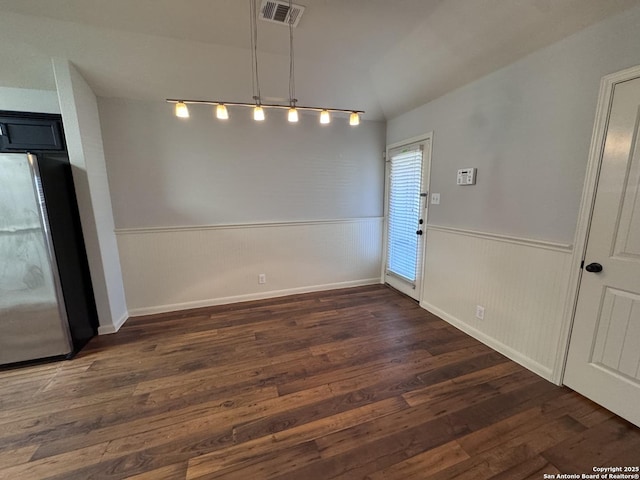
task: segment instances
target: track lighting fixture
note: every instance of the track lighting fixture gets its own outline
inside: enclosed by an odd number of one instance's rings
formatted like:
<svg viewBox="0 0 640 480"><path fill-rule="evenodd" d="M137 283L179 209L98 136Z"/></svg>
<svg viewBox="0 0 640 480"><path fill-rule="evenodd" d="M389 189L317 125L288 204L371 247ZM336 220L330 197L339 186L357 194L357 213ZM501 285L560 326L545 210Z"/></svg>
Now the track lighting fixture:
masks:
<svg viewBox="0 0 640 480"><path fill-rule="evenodd" d="M297 109L295 107L291 107L288 111L288 121L292 123L295 123L299 121L298 113Z"/></svg>
<svg viewBox="0 0 640 480"><path fill-rule="evenodd" d="M328 124L332 121L330 113L336 113L349 115L349 124L353 126L360 125L360 116L366 112L360 110L319 107L298 106L295 91L295 75L293 31L293 25L296 19L290 17L288 21L289 37L289 104L263 104L261 98L258 69L258 35L257 23L258 13L257 0L248 0L250 8L251 48L253 97L254 103L232 102L217 100L199 100L167 99L167 103L175 103L175 115L182 118L189 118L189 111L187 105L198 104L215 106L215 114L218 119L225 120L229 118L228 107L245 107L253 109L253 117L255 121L265 121L265 109L286 109L288 122L295 123L299 122L299 111L309 111L320 112L320 124ZM289 12L293 6L292 0L289 0Z"/></svg>
<svg viewBox="0 0 640 480"><path fill-rule="evenodd" d="M265 115L263 107L257 104L254 108L253 113L253 117L255 121L264 121L265 119Z"/></svg>
<svg viewBox="0 0 640 480"><path fill-rule="evenodd" d="M177 101L176 105L175 106L175 114L177 117L184 118L189 118L189 111L187 105L182 101Z"/></svg>
<svg viewBox="0 0 640 480"><path fill-rule="evenodd" d="M216 118L224 120L229 118L228 111L226 107L223 103L219 103L216 107Z"/></svg>

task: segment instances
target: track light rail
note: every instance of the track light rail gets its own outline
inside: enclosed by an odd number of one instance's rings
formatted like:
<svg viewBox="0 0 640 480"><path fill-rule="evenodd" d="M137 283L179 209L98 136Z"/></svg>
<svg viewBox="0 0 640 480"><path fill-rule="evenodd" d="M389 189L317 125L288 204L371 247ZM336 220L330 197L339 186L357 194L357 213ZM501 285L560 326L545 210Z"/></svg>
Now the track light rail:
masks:
<svg viewBox="0 0 640 480"><path fill-rule="evenodd" d="M233 102L225 101L199 100L176 99L166 99L166 102L175 104L179 103L190 104L198 104L214 106L220 105L245 107L254 108L256 103ZM307 106L300 106L296 104L295 108L299 110L322 112L324 110L336 113L356 113L360 115L366 112L361 110L331 108ZM292 107L290 105L278 104L270 104L260 103L260 106L264 108L284 109L288 110Z"/></svg>

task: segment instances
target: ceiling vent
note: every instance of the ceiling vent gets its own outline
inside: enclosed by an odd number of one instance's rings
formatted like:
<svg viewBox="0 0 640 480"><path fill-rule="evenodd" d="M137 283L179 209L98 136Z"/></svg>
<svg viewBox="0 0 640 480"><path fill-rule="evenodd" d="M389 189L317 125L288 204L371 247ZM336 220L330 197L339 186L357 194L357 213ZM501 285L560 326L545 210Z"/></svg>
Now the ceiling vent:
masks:
<svg viewBox="0 0 640 480"><path fill-rule="evenodd" d="M292 4L292 8L290 10L288 1L276 0L263 0L261 6L259 14L259 18L263 20L288 26L290 21L295 28L297 26L304 11L305 7L300 5Z"/></svg>

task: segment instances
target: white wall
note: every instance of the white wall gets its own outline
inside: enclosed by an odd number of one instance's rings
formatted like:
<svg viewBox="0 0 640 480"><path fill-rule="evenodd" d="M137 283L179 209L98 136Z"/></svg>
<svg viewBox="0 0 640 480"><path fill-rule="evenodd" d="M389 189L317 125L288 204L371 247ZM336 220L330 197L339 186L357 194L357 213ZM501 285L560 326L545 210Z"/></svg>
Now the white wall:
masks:
<svg viewBox="0 0 640 480"><path fill-rule="evenodd" d="M422 304L541 374L557 380L562 356L558 346L558 337L566 317L564 313L568 284L569 263L586 167L600 79L604 75L640 63L640 7L599 23L479 80L389 121L386 142L391 143L429 131L434 132L430 191L441 193L441 205L431 205L427 241L426 270ZM477 186L458 187L455 183L456 170L463 167L478 167ZM487 307L484 322L474 318L477 304Z"/></svg>
<svg viewBox="0 0 640 480"><path fill-rule="evenodd" d="M288 124L285 111L267 112L268 118L264 123L253 122L250 109L229 109L231 118L225 122L214 119L210 107L190 106L191 118L181 119L173 116L173 105L164 103L100 98L99 103L116 224L117 228L156 227L338 219L382 216L383 203L380 185L383 181L384 122L364 122L358 127L350 127L346 118L335 118L329 126L320 126L316 116L302 115L299 124Z"/></svg>
<svg viewBox="0 0 640 480"><path fill-rule="evenodd" d="M45 113L60 114L57 92L55 91L18 88L4 87L0 87L0 110L40 113Z"/></svg>
<svg viewBox="0 0 640 480"><path fill-rule="evenodd" d="M350 127L346 118L335 118L329 126L319 125L317 117L304 115L296 126L288 123L284 112L269 112L265 123L253 122L250 110L230 109L231 118L224 123L213 117L211 108L192 106L189 120L175 118L172 106L164 103L99 98L99 106L115 220L129 311L133 314L172 310L305 291L378 282L382 240L384 122L363 121L358 127ZM259 273L267 274L267 284L258 285Z"/></svg>
<svg viewBox="0 0 640 480"><path fill-rule="evenodd" d="M640 22L640 8L635 8L584 30L496 72L388 122L387 140L389 144L433 129L432 192L441 192L441 204L430 209L430 223L572 244L583 183L600 79L605 75L640 63L640 32L637 27ZM465 167L478 167L478 184L473 187L458 187L455 183L456 169Z"/></svg>
<svg viewBox="0 0 640 480"><path fill-rule="evenodd" d="M378 283L381 257L382 219L378 217L345 220L191 227L183 228L133 229L117 231L130 315L136 315L169 311L328 289ZM267 284L258 284L258 276L262 273L266 274Z"/></svg>
<svg viewBox="0 0 640 480"><path fill-rule="evenodd" d="M117 331L127 318L126 304L114 226L96 98L90 87L74 66L64 59L54 59L53 63L61 112L65 129L69 158L71 163L85 243L100 324L99 333L111 333Z"/></svg>

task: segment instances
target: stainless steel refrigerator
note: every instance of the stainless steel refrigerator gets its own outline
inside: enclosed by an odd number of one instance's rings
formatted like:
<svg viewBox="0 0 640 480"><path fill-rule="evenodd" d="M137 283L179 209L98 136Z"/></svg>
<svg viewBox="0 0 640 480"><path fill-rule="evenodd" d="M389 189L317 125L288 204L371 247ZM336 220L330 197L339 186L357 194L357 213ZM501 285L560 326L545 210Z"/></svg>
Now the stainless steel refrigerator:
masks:
<svg viewBox="0 0 640 480"><path fill-rule="evenodd" d="M52 156L41 158L34 155L18 153L0 153L0 365L53 357L69 357L95 334L97 319L81 232L68 160Z"/></svg>

